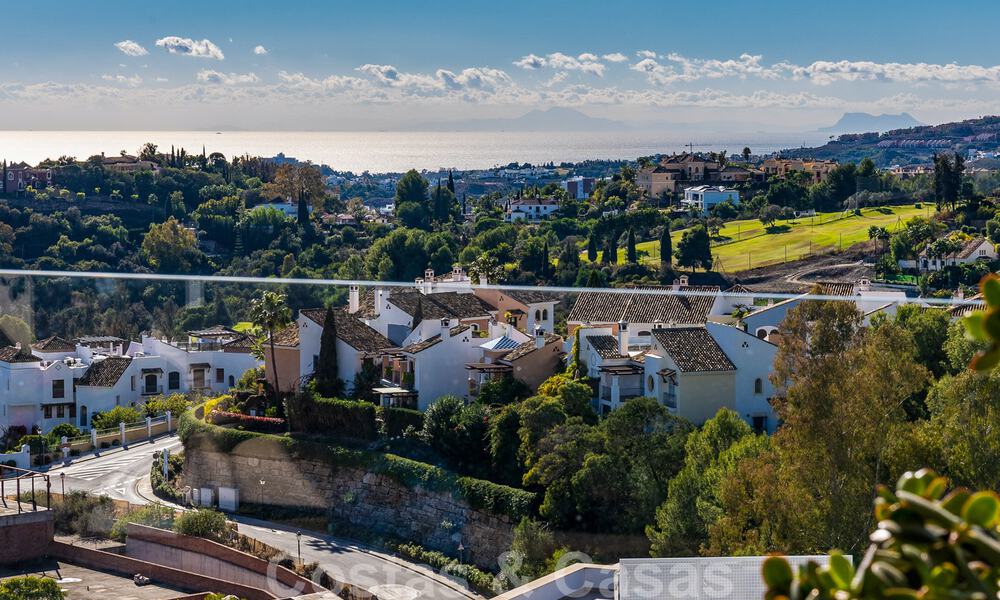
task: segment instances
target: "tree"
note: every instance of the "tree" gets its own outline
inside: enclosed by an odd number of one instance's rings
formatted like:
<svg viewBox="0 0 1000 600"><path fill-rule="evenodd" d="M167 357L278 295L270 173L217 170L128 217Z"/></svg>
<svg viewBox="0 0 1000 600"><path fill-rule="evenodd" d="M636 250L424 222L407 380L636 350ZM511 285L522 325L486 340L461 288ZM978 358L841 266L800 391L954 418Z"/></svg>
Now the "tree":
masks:
<svg viewBox="0 0 1000 600"><path fill-rule="evenodd" d="M27 576L19 576L0 581L0 599L7 600L63 600L65 596L56 580L47 577Z"/></svg>
<svg viewBox="0 0 1000 600"><path fill-rule="evenodd" d="M749 162L750 158L752 154L751 149L747 146L745 146L742 151L742 156L745 162Z"/></svg>
<svg viewBox="0 0 1000 600"><path fill-rule="evenodd" d="M638 260L635 243L635 237L633 229L629 228L627 235L627 262L631 264L637 264Z"/></svg>
<svg viewBox="0 0 1000 600"><path fill-rule="evenodd" d="M160 224L152 224L143 239L141 247L141 254L149 266L160 272L182 274L190 272L195 265L201 262L203 255L197 247L197 243L194 233L184 227L173 217L169 217L166 221Z"/></svg>
<svg viewBox="0 0 1000 600"><path fill-rule="evenodd" d="M286 295L277 292L267 291L251 302L249 314L251 321L261 329L266 335L270 351L274 394L279 395L279 390L275 350L274 335L282 328L291 322L291 312L286 303Z"/></svg>
<svg viewBox="0 0 1000 600"><path fill-rule="evenodd" d="M140 421L142 417L139 412L135 408L123 406L116 406L106 412L102 413L94 413L91 419L92 427L99 430L116 428L122 423L134 423Z"/></svg>
<svg viewBox="0 0 1000 600"><path fill-rule="evenodd" d="M598 248L597 235L592 232L588 238L587 258L589 262L595 262L598 258Z"/></svg>
<svg viewBox="0 0 1000 600"><path fill-rule="evenodd" d="M450 169L447 182L447 188L453 197L455 194L455 185L453 173Z"/></svg>
<svg viewBox="0 0 1000 600"><path fill-rule="evenodd" d="M614 232L609 232L606 239L606 245L602 254L602 263L614 264L617 263L617 236L614 235Z"/></svg>
<svg viewBox="0 0 1000 600"><path fill-rule="evenodd" d="M431 214L428 205L428 193L429 183L415 170L411 169L401 177L397 184L395 198L396 217L406 226L425 229L429 227Z"/></svg>
<svg viewBox="0 0 1000 600"><path fill-rule="evenodd" d="M773 204L768 204L761 209L759 215L759 219L764 226L769 229L774 226L775 223L782 213L782 210L780 206Z"/></svg>
<svg viewBox="0 0 1000 600"><path fill-rule="evenodd" d="M669 224L665 223L660 236L659 244L660 260L661 266L670 267L672 264L672 252L670 231Z"/></svg>
<svg viewBox="0 0 1000 600"><path fill-rule="evenodd" d="M320 341L320 350L314 373L317 392L326 397L339 397L343 391L343 383L338 374L337 337L336 316L332 308L327 308L324 319L323 328Z"/></svg>
<svg viewBox="0 0 1000 600"><path fill-rule="evenodd" d="M703 225L696 225L683 233L675 253L678 266L687 267L694 269L700 267L707 271L711 269L713 262L708 232Z"/></svg>
<svg viewBox="0 0 1000 600"><path fill-rule="evenodd" d="M7 343L11 345L20 344L23 353L30 353L30 345L33 339L31 328L26 321L12 314L0 315L0 341L0 347Z"/></svg>

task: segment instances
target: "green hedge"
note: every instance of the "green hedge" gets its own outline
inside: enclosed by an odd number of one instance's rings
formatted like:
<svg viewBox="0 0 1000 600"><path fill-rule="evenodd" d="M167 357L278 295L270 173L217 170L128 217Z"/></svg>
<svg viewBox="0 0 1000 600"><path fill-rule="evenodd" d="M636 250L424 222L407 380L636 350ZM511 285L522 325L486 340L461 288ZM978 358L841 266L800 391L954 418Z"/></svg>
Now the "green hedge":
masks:
<svg viewBox="0 0 1000 600"><path fill-rule="evenodd" d="M428 549L413 543L389 543L389 547L402 557L418 563L426 564L445 573L465 580L477 592L488 597L504 591L504 587L499 579L493 575L473 565L463 563L440 552Z"/></svg>
<svg viewBox="0 0 1000 600"><path fill-rule="evenodd" d="M244 442L256 439L267 439L281 446L294 458L325 463L332 467L357 468L389 477L407 487L419 487L433 491L450 493L456 498L466 501L471 507L498 515L506 515L516 522L526 516L531 516L536 498L534 493L484 480L460 476L439 467L387 453L347 448L334 442L301 439L286 435L266 434L220 427L197 420L193 409L184 413L179 420L178 435L188 448L196 437L202 441L209 441L220 451L229 452Z"/></svg>
<svg viewBox="0 0 1000 600"><path fill-rule="evenodd" d="M409 427L413 427L417 431L423 430L424 414L420 411L411 409L390 407L390 408L379 407L378 412L383 422L383 431L386 436L391 437L400 437Z"/></svg>
<svg viewBox="0 0 1000 600"><path fill-rule="evenodd" d="M341 436L368 441L376 439L378 435L375 405L370 402L325 398L311 392L303 392L287 400L287 412L291 429L295 431Z"/></svg>

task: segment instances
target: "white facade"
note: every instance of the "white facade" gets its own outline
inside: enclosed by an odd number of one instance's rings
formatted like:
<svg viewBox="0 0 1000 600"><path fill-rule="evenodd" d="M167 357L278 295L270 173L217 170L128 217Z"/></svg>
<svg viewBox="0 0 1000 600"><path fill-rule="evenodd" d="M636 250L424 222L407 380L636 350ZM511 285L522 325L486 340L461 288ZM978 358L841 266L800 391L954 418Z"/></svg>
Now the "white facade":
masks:
<svg viewBox="0 0 1000 600"><path fill-rule="evenodd" d="M0 423L5 427L23 426L30 433L34 426L44 432L61 423L75 423L77 418L74 380L80 377L87 368L79 361L48 361L0 363L0 401L2 408Z"/></svg>
<svg viewBox="0 0 1000 600"><path fill-rule="evenodd" d="M521 199L511 201L505 214L505 220L509 222L522 221L535 222L547 219L560 208L558 202L552 199Z"/></svg>
<svg viewBox="0 0 1000 600"><path fill-rule="evenodd" d="M925 250L920 254L916 260L908 259L899 260L898 265L904 269L915 269L921 271L938 271L950 266L969 264L978 261L996 261L1000 257L994 244L985 238L981 238L967 243L967 247L963 246L961 251L945 257L930 257Z"/></svg>
<svg viewBox="0 0 1000 600"><path fill-rule="evenodd" d="M775 389L770 379L777 351L777 346L747 333L737 327L708 322L706 326L711 335L736 367L735 384L735 410L745 421L756 429L773 433L777 427L778 418L768 399L775 396Z"/></svg>
<svg viewBox="0 0 1000 600"><path fill-rule="evenodd" d="M738 206L740 202L740 195L738 190L719 186L701 185L692 187L685 189L682 204L699 211L703 214L708 214L711 207L726 201L731 201L733 204Z"/></svg>
<svg viewBox="0 0 1000 600"><path fill-rule="evenodd" d="M312 375L319 359L323 327L309 317L300 312L296 321L299 331L299 373L303 379ZM337 348L337 366L338 376L343 383L345 393L350 394L353 390L354 376L363 369L364 353L354 348L338 337L336 344Z"/></svg>
<svg viewBox="0 0 1000 600"><path fill-rule="evenodd" d="M467 396L469 389L469 373L465 368L465 364L478 361L482 353L480 346L482 339L473 337L471 328L465 328L453 336L450 331L454 321L443 319L438 332L433 335L440 335L440 341L417 352L407 352L405 347L403 351L413 364L413 379L412 390L418 393L418 409L424 410L442 396L452 395L462 398Z"/></svg>

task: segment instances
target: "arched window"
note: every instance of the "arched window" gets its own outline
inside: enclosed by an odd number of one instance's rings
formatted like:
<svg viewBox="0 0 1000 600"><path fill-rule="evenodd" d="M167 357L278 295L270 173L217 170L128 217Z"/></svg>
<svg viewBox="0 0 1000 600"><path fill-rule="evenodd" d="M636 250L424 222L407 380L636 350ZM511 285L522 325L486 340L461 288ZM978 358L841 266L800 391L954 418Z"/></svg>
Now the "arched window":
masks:
<svg viewBox="0 0 1000 600"><path fill-rule="evenodd" d="M85 427L89 426L88 417L88 411L87 406L83 405L79 407L79 414L80 418L79 423L80 427Z"/></svg>
<svg viewBox="0 0 1000 600"><path fill-rule="evenodd" d="M761 328L757 330L757 337L760 339L765 339L767 335L767 331L765 328Z"/></svg>
<svg viewBox="0 0 1000 600"><path fill-rule="evenodd" d="M548 320L548 311L547 309L543 309L542 314L542 320Z"/></svg>
<svg viewBox="0 0 1000 600"><path fill-rule="evenodd" d="M536 309L535 314L535 320L537 321L541 320L541 311Z"/></svg>
<svg viewBox="0 0 1000 600"><path fill-rule="evenodd" d="M235 378L233 375L229 375L228 379L228 383L229 387L234 387L235 385Z"/></svg>
<svg viewBox="0 0 1000 600"><path fill-rule="evenodd" d="M763 383L761 378L756 378L754 384L754 394L763 394Z"/></svg>

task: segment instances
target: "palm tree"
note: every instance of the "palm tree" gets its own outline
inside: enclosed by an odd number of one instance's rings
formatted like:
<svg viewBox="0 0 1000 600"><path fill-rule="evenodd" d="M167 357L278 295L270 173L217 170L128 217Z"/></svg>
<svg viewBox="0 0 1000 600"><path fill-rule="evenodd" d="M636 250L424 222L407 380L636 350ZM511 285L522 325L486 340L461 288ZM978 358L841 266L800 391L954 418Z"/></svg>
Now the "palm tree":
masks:
<svg viewBox="0 0 1000 600"><path fill-rule="evenodd" d="M286 303L287 296L281 293L268 291L263 293L261 297L255 299L251 302L249 315L251 320L268 336L272 366L275 397L277 397L278 391L277 365L275 359L274 334L283 327L291 322L291 312Z"/></svg>

